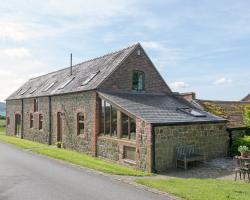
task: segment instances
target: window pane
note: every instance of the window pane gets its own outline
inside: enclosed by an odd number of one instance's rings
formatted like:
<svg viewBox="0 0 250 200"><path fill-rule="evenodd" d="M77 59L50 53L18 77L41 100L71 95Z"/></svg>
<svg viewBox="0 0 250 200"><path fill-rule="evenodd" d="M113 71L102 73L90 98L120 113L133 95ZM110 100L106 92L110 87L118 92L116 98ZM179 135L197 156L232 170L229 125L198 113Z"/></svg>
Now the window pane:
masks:
<svg viewBox="0 0 250 200"><path fill-rule="evenodd" d="M117 111L113 106L112 109L111 116L111 120L112 124L111 122L112 126L112 134L113 136L117 136Z"/></svg>
<svg viewBox="0 0 250 200"><path fill-rule="evenodd" d="M111 128L110 130L111 126L110 126L111 124L111 120L110 122L111 114L111 106L110 104L106 102L105 111L105 134L110 134L111 132Z"/></svg>
<svg viewBox="0 0 250 200"><path fill-rule="evenodd" d="M38 112L38 99L34 99L34 112Z"/></svg>
<svg viewBox="0 0 250 200"><path fill-rule="evenodd" d="M79 134L84 134L84 123L79 123Z"/></svg>
<svg viewBox="0 0 250 200"><path fill-rule="evenodd" d="M136 124L134 119L132 118L130 118L130 138L132 139L136 139Z"/></svg>
<svg viewBox="0 0 250 200"><path fill-rule="evenodd" d="M135 72L133 74L133 90L138 90L138 74L139 73Z"/></svg>
<svg viewBox="0 0 250 200"><path fill-rule="evenodd" d="M138 90L143 90L144 89L143 86L144 82L143 84L143 75L141 72L138 76Z"/></svg>
<svg viewBox="0 0 250 200"><path fill-rule="evenodd" d="M122 137L124 138L128 138L128 116L122 113Z"/></svg>
<svg viewBox="0 0 250 200"><path fill-rule="evenodd" d="M78 127L77 128L77 133L78 135L83 134L84 134L84 121L85 123L84 118L84 114L82 113L78 113L77 118L78 121L77 122Z"/></svg>
<svg viewBox="0 0 250 200"><path fill-rule="evenodd" d="M124 146L124 159L135 160L135 148L133 147Z"/></svg>
<svg viewBox="0 0 250 200"><path fill-rule="evenodd" d="M133 81L132 86L133 84L132 89L135 90L140 91L144 90L144 81L145 83L144 76L144 72L136 71L134 72L133 73Z"/></svg>
<svg viewBox="0 0 250 200"><path fill-rule="evenodd" d="M101 101L101 105L102 103L101 108L101 122L100 129L100 133L104 134L105 132L105 103L102 99Z"/></svg>
<svg viewBox="0 0 250 200"><path fill-rule="evenodd" d="M84 121L84 116L85 115L81 114L79 116L79 121L85 122Z"/></svg>

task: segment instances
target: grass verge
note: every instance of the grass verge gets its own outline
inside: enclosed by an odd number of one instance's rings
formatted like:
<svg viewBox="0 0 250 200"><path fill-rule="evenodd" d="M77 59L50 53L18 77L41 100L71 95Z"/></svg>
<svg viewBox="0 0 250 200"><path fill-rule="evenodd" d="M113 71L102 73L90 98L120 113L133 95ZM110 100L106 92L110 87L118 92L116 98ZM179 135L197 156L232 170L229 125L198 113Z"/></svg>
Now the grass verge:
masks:
<svg viewBox="0 0 250 200"><path fill-rule="evenodd" d="M52 146L47 145L34 142L27 140L0 134L0 141L2 141L16 146L23 149L30 149L32 152L44 155L61 160L74 164L93 169L110 174L118 175L137 176L149 176L153 174L151 174L143 171L135 170L133 169L128 167L122 166L121 165L98 158L90 156L80 153L77 152L64 149L55 148Z"/></svg>
<svg viewBox="0 0 250 200"><path fill-rule="evenodd" d="M5 132L5 120L1 119L0 120L0 133L3 132Z"/></svg>
<svg viewBox="0 0 250 200"><path fill-rule="evenodd" d="M148 186L174 195L188 200L250 200L250 184L242 181L236 181L238 182L228 180L212 179L188 179L175 178L171 179L137 179L136 182L140 184Z"/></svg>

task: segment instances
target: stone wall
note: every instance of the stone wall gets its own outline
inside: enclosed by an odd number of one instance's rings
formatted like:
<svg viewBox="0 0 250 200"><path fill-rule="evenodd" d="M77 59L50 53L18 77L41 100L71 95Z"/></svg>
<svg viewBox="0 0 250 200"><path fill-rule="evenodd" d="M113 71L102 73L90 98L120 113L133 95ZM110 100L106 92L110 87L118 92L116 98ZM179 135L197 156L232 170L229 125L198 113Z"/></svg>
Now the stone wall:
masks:
<svg viewBox="0 0 250 200"><path fill-rule="evenodd" d="M71 94L56 96L51 97L52 127L52 144L55 144L57 140L57 113L60 112L63 114L62 121L62 137L64 145L67 148L76 150L81 152L92 153L93 149L92 133L94 134L97 132L93 128L96 116L94 111L96 107L96 95L95 90L91 92L86 92ZM48 144L49 142L49 97L38 97L39 105L39 111L34 113L34 98L24 99L23 114L24 114L23 119L24 120L23 133L24 138L30 140ZM6 131L8 135L14 135L15 119L15 113L22 114L22 100L11 100L7 102L7 116L10 117L10 124L7 128ZM77 135L77 113L83 112L85 116L85 133L81 135ZM42 130L39 130L39 114L43 114L43 126ZM33 128L30 128L30 114L33 114L34 117Z"/></svg>
<svg viewBox="0 0 250 200"><path fill-rule="evenodd" d="M41 97L37 100L39 101L39 105L38 112L34 112L34 99L24 99L24 126L24 130L23 134L24 138L30 140L43 143L48 144L49 140L49 98L47 97ZM43 126L41 130L39 130L39 117L40 113L43 117ZM33 128L30 128L30 114L33 114L33 120L34 118L33 124Z"/></svg>
<svg viewBox="0 0 250 200"><path fill-rule="evenodd" d="M152 135L151 136L152 130L151 125L146 123L139 119L136 119L136 140L129 140L127 139L108 136L99 136L97 140L97 155L123 164L132 166L137 169L140 169L145 170L151 172L152 154L151 149L152 151L152 143L151 139ZM136 159L134 163L128 163L124 157L124 148L125 146L134 147L135 149L135 157Z"/></svg>
<svg viewBox="0 0 250 200"><path fill-rule="evenodd" d="M86 92L71 94L56 96L51 97L52 111L52 145L57 141L57 113L60 112L62 113L62 140L65 147L71 149L91 154L92 138L93 127L93 123L95 119L94 112L96 100L96 96L94 91L90 92ZM84 125L85 130L83 135L77 135L77 114L81 112L84 113L85 122Z"/></svg>
<svg viewBox="0 0 250 200"><path fill-rule="evenodd" d="M226 130L226 125L223 123L216 124L215 122L211 124L202 124L184 125L166 126L154 127L155 137L155 167L157 171L164 171L169 168L175 167L175 147L183 145L190 145L188 144L194 145L199 148L202 148L206 155L207 155L207 159L224 156L226 156L228 151L228 145L229 139L228 134Z"/></svg>
<svg viewBox="0 0 250 200"><path fill-rule="evenodd" d="M142 49L138 47L121 65L120 67L113 72L113 74L106 79L101 86L101 88L126 91L131 91L132 89L132 82L133 70L139 70L144 72L145 74L145 92L161 92L159 93L165 92L169 93L170 91L169 87L167 85L150 60ZM137 50L141 50L141 55L137 56Z"/></svg>
<svg viewBox="0 0 250 200"><path fill-rule="evenodd" d="M152 168L152 128L151 124L148 124L146 123L142 120L137 118L136 121L136 136L137 152L136 157L138 161L137 164L137 168L140 169L146 170L150 172L151 172Z"/></svg>
<svg viewBox="0 0 250 200"><path fill-rule="evenodd" d="M9 117L10 121L10 123L6 128L6 134L9 135L14 135L15 133L15 114L22 114L22 101L20 100L13 100L11 101L6 101L6 117Z"/></svg>
<svg viewBox="0 0 250 200"><path fill-rule="evenodd" d="M98 137L97 144L97 155L101 157L102 157L115 161L119 161L119 158L121 153L119 149L119 143L118 139L106 136L104 138L104 136L102 137Z"/></svg>

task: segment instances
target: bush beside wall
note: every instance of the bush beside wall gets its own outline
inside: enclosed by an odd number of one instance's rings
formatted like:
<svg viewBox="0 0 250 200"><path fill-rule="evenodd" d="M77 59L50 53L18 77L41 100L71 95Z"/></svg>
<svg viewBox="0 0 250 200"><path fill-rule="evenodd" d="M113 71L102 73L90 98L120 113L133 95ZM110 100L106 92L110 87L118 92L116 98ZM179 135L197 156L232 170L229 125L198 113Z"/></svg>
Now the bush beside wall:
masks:
<svg viewBox="0 0 250 200"><path fill-rule="evenodd" d="M231 149L231 155L235 156L236 155L240 155L240 153L238 151L238 147L241 146L248 146L250 149L250 136L244 135L246 136L236 139L233 143Z"/></svg>

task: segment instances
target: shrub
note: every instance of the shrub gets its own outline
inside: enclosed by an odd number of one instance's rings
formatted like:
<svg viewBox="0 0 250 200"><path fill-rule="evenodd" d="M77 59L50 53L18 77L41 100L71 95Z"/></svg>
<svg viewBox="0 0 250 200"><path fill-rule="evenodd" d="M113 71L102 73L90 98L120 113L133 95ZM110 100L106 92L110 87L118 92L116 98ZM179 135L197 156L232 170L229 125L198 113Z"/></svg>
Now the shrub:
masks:
<svg viewBox="0 0 250 200"><path fill-rule="evenodd" d="M244 136L244 137L236 139L233 143L231 149L231 153L233 156L237 155L241 155L240 154L238 150L239 147L241 146L245 146L250 149L250 136Z"/></svg>
<svg viewBox="0 0 250 200"><path fill-rule="evenodd" d="M239 152L248 152L249 150L250 149L246 146L239 146L238 149Z"/></svg>

